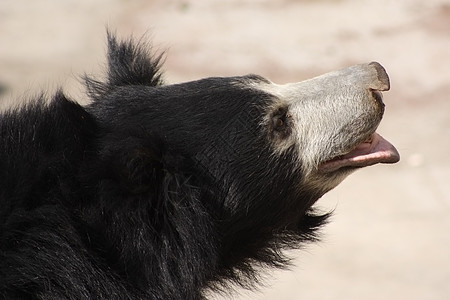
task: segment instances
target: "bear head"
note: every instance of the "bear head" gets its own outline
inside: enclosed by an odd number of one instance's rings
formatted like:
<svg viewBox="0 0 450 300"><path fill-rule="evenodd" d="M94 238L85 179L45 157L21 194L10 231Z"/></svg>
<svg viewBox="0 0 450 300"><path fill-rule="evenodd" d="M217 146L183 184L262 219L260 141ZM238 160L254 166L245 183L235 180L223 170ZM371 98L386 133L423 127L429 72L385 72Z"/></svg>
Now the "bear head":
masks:
<svg viewBox="0 0 450 300"><path fill-rule="evenodd" d="M229 77L215 77L177 84L164 84L160 70L161 56L150 55L143 45L117 41L114 36L109 35L109 67L107 80L103 82L86 77L86 84L93 101L88 107L88 111L95 116L100 128L97 163L102 164L99 198L117 202L123 216L111 223L118 224L117 220L137 218L134 214L140 214L142 219L135 224L145 223L146 227L119 239L120 230L111 231L109 238L125 249L127 244L137 244L132 241L152 239L155 234L184 249L187 261L193 257L208 256L209 264L202 269L205 275L203 280L209 282L230 278L243 282L244 274L253 277L255 265L284 266L288 260L279 251L286 248L297 248L303 242L317 239L316 229L324 223L329 214L319 214L311 207L322 195L333 188L355 169L378 163L394 163L400 159L394 147L375 132L385 112L381 92L389 89L389 78L383 67L375 62L357 65L301 82L279 85L257 75ZM143 241L141 250L132 245L122 252L137 251L142 259L134 264L138 271L146 261L145 255L156 246ZM127 210L135 202L144 203L145 209ZM195 254L184 246L202 248ZM200 268L185 265L178 267L196 270ZM122 253L121 258L134 257Z"/></svg>

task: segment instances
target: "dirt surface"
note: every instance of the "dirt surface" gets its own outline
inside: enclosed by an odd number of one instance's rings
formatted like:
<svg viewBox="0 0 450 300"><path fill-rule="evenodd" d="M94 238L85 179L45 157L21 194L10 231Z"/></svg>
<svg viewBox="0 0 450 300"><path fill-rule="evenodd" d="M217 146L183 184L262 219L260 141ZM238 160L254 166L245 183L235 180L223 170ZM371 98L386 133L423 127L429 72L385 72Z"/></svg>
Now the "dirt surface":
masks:
<svg viewBox="0 0 450 300"><path fill-rule="evenodd" d="M193 0L189 1L97 0L51 0L29 1L1 0L0 7L0 104L4 108L18 102L18 97L34 95L43 90L54 90L59 86L82 102L86 99L77 76L84 73L98 74L104 66L105 31L106 25L124 37L132 34L139 39L144 34L153 41L154 49L167 51L166 82L176 82L216 75L260 74L278 83L297 81L351 64L378 61L385 66L391 78L391 91L384 94L387 109L384 120L378 132L395 144L402 155L401 163L391 166L375 166L356 172L317 203L325 210L335 209L333 220L323 231L323 242L292 253L295 260L291 271L266 271L266 286L257 292L240 291L231 295L212 296L212 299L375 299L450 299L450 291L450 144L450 1L436 0L359 1L355 0L279 0L229 1Z"/></svg>

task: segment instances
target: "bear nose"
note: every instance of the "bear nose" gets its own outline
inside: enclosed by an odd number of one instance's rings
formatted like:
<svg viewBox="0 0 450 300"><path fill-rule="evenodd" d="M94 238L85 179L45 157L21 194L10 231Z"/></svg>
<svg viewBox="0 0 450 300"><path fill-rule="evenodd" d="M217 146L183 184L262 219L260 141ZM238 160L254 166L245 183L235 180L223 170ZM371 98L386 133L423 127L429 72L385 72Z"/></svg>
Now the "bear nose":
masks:
<svg viewBox="0 0 450 300"><path fill-rule="evenodd" d="M371 68L375 75L371 83L369 83L369 87L371 90L378 91L387 91L390 89L390 85L389 76L388 76L386 71L382 65L377 62L372 62L368 64L368 67Z"/></svg>

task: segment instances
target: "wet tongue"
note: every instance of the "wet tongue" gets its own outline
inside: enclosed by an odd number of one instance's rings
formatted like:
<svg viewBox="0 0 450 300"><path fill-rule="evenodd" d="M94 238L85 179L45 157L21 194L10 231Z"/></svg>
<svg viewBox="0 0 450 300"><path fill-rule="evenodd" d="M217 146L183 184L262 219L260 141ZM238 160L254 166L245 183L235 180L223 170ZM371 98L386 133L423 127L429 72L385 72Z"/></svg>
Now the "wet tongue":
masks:
<svg viewBox="0 0 450 300"><path fill-rule="evenodd" d="M370 140L359 145L350 152L336 159L326 162L319 167L319 170L324 173L331 172L343 167L364 167L379 163L396 163L400 160L399 154L395 147L380 135L375 133L371 136Z"/></svg>

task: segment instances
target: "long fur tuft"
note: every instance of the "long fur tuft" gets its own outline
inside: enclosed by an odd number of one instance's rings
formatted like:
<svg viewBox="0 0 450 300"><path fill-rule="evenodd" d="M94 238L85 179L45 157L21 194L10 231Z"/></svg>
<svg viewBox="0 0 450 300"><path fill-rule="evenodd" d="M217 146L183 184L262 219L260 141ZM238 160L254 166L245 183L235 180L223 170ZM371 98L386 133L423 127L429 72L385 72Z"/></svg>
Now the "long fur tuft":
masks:
<svg viewBox="0 0 450 300"><path fill-rule="evenodd" d="M136 43L131 39L124 41L119 41L113 33L107 30L107 42L108 46L107 61L108 62L107 77L104 83L87 75L83 77L88 94L93 100L97 100L101 99L117 87L121 86L132 85L159 86L163 84L161 67L164 60L164 53L156 55L151 52L152 47L143 42Z"/></svg>

